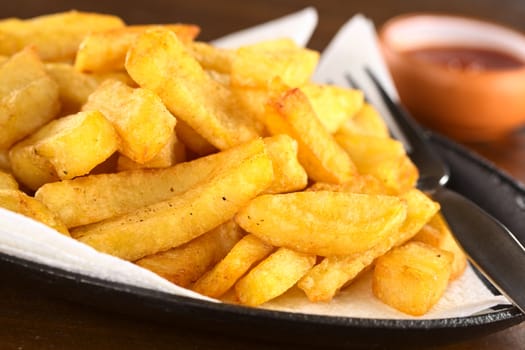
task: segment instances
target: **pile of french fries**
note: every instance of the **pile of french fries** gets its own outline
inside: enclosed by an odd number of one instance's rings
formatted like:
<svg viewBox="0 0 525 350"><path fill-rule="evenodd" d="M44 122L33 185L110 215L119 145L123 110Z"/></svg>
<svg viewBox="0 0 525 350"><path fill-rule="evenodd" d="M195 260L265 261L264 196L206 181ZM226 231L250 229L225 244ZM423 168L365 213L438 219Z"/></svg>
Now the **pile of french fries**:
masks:
<svg viewBox="0 0 525 350"><path fill-rule="evenodd" d="M439 300L450 282L461 275L466 265L465 256L457 246L436 202L415 188L419 172L407 156L401 143L391 138L380 116L358 90L313 83L311 78L319 59L319 52L299 47L288 39L271 40L227 51L196 40L200 27L188 24L130 26L116 16L72 11L25 19L0 20L0 174L0 205L47 224L59 232L104 252L140 265L181 286L226 301L255 307L299 287L312 302L327 302L367 271L373 271L373 294L388 305L411 315L423 315Z"/></svg>

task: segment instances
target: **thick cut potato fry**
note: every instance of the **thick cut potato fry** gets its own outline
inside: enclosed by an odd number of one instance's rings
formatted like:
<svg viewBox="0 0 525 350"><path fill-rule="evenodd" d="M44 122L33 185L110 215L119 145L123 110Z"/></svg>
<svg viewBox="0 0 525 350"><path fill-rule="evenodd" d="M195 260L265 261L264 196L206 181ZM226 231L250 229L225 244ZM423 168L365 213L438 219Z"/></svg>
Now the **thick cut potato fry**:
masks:
<svg viewBox="0 0 525 350"><path fill-rule="evenodd" d="M356 114L362 107L364 99L364 95L360 90L348 89L332 85L322 85L310 83L300 87L301 89L308 98L313 108L321 123L329 133L335 133L340 127L343 122Z"/></svg>
<svg viewBox="0 0 525 350"><path fill-rule="evenodd" d="M159 95L170 111L179 119L183 120L192 128L218 149L226 149L252 139L258 136L257 131L246 117L231 108L231 92L222 85L214 80L207 74L174 33L166 30L152 30L140 35L128 52L125 66L129 74L140 86L150 89Z"/></svg>
<svg viewBox="0 0 525 350"><path fill-rule="evenodd" d="M354 115L349 117L342 123L336 133L345 135L347 134L352 135L356 134L387 138L390 137L388 128L385 122L375 108L371 105L367 103L364 103L361 109Z"/></svg>
<svg viewBox="0 0 525 350"><path fill-rule="evenodd" d="M87 100L90 94L96 89L100 82L93 76L79 72L71 64L63 63L47 63L45 67L47 72L50 76L58 85L61 107L61 115L67 115L79 112L82 106Z"/></svg>
<svg viewBox="0 0 525 350"><path fill-rule="evenodd" d="M323 256L347 255L365 251L371 248L397 230L403 222L406 216L406 203L395 197L379 195L370 195L340 192L320 191L316 192L309 191L285 194L261 195L253 200L237 214L236 220L242 228L269 243L278 247L282 246L302 252Z"/></svg>
<svg viewBox="0 0 525 350"><path fill-rule="evenodd" d="M234 50L219 48L204 42L195 41L189 44L189 48L193 56L200 64L204 69L230 75L231 71L232 62L235 54Z"/></svg>
<svg viewBox="0 0 525 350"><path fill-rule="evenodd" d="M361 174L369 174L374 176L384 182L387 187L391 189L394 194L404 192L415 186L419 175L418 170L405 153L402 143L396 140L389 138L371 136L354 134L355 135L346 135L336 134L335 138L348 154Z"/></svg>
<svg viewBox="0 0 525 350"><path fill-rule="evenodd" d="M10 189L15 190L19 188L18 184L13 175L7 172L0 170L0 189Z"/></svg>
<svg viewBox="0 0 525 350"><path fill-rule="evenodd" d="M0 189L0 207L10 210L31 218L44 224L69 237L69 232L65 225L43 204L37 200L21 191L14 189Z"/></svg>
<svg viewBox="0 0 525 350"><path fill-rule="evenodd" d="M140 88L134 89L117 80L106 80L90 95L86 104L82 107L82 111L100 111L112 124L120 137L119 152L138 163L144 163L156 156L169 141L173 134L176 120L166 108L158 96L149 90Z"/></svg>
<svg viewBox="0 0 525 350"><path fill-rule="evenodd" d="M286 248L279 248L279 249L255 267L235 285L235 290L237 297L242 304L250 306L258 306L282 294L295 285L298 280L315 264L316 259L315 255L310 255L296 252Z"/></svg>
<svg viewBox="0 0 525 350"><path fill-rule="evenodd" d="M186 123L182 120L177 120L177 123L175 127L176 134L177 136L187 148L199 156L205 156L217 152L217 148L212 145Z"/></svg>
<svg viewBox="0 0 525 350"><path fill-rule="evenodd" d="M451 253L419 242L410 242L391 251L377 259L374 271L372 287L374 295L383 302L405 313L416 316L422 315L431 309L443 294L449 282L453 257Z"/></svg>
<svg viewBox="0 0 525 350"><path fill-rule="evenodd" d="M275 180L270 187L266 189L265 193L279 193L290 192L300 190L306 187L308 180L307 174L303 167L299 163L297 157L297 142L287 135L282 134L263 139L269 155L272 160Z"/></svg>
<svg viewBox="0 0 525 350"><path fill-rule="evenodd" d="M352 280L361 272L373 263L375 259L386 253L395 246L402 244L415 235L432 217L439 209L439 205L431 200L423 193L416 189L413 189L403 194L401 198L407 202L407 215L405 220L399 229L393 232L371 248L363 252L349 255L332 256L324 259L310 270L301 280L298 285L305 293L311 301L328 301L332 299L340 288L346 285Z"/></svg>
<svg viewBox="0 0 525 350"><path fill-rule="evenodd" d="M225 293L256 263L263 259L272 252L273 247L252 235L247 235L241 239L221 261L205 274L193 285L192 289L197 292L215 298L221 297Z"/></svg>
<svg viewBox="0 0 525 350"><path fill-rule="evenodd" d="M85 35L92 32L101 31L124 26L123 21L118 17L104 14L72 11L40 16L25 20L15 19L9 19L0 21L0 31L3 39L0 45L0 54L10 55L26 47L31 45L35 46L42 59L46 61L64 61L73 59L77 51L79 45Z"/></svg>
<svg viewBox="0 0 525 350"><path fill-rule="evenodd" d="M43 186L36 192L35 197L47 205L51 210L55 212L68 227L84 225L124 214L183 193L215 174L235 166L264 151L265 147L262 140L258 139L222 152L164 169L141 169L111 174L98 174L50 183Z"/></svg>
<svg viewBox="0 0 525 350"><path fill-rule="evenodd" d="M467 266L467 259L466 255L455 239L446 221L441 213L437 213L418 233L412 240L425 243L452 253L454 257L450 278L452 280L456 279L462 275Z"/></svg>
<svg viewBox="0 0 525 350"><path fill-rule="evenodd" d="M8 150L13 144L34 132L40 127L48 122L58 114L60 108L59 93L58 87L54 80L47 75L44 65L33 49L26 49L11 57L10 59L0 66L0 150Z"/></svg>
<svg viewBox="0 0 525 350"><path fill-rule="evenodd" d="M338 184L319 182L315 183L306 190L311 191L327 191L346 192L368 194L381 194L388 195L389 191L381 181L374 177L370 175L363 175L355 174L350 181L342 184Z"/></svg>
<svg viewBox="0 0 525 350"><path fill-rule="evenodd" d="M190 43L198 34L200 29L197 25L181 24L168 24L164 25L135 25L117 28L88 34L82 41L79 46L75 59L75 68L80 71L85 72L102 72L123 70L127 52L132 43L139 35L147 30L160 27L173 31L184 43Z"/></svg>
<svg viewBox="0 0 525 350"><path fill-rule="evenodd" d="M144 163L138 163L123 155L119 155L117 162L117 171L120 171L143 168L165 168L186 161L186 150L185 146L177 137L174 130L167 143L159 152L155 157Z"/></svg>
<svg viewBox="0 0 525 350"><path fill-rule="evenodd" d="M243 230L232 220L231 220L202 235L187 243L164 252L145 257L135 262L136 264L153 272L180 286L188 288L204 274L211 267L225 257L232 248L243 236Z"/></svg>
<svg viewBox="0 0 525 350"><path fill-rule="evenodd" d="M168 200L151 205L125 215L89 225L80 227L71 232L74 237L100 251L128 260L134 260L179 246L195 238L232 218L237 211L271 184L273 180L273 172L271 160L264 151L246 159L242 162L218 173L189 190Z"/></svg>
<svg viewBox="0 0 525 350"><path fill-rule="evenodd" d="M90 112L81 112L55 120L44 126L31 136L15 145L10 151L9 155L13 173L18 180L29 188L35 190L45 183L54 181L58 179L69 179L89 173L94 167L104 161L116 151L118 142L118 137L113 127L100 112L94 111Z"/></svg>
<svg viewBox="0 0 525 350"><path fill-rule="evenodd" d="M356 172L356 168L348 155L321 124L310 104L307 97L298 89L291 89L269 102L264 117L265 124L272 135L287 134L298 141L298 159L313 180L324 182L343 183L349 181Z"/></svg>
<svg viewBox="0 0 525 350"><path fill-rule="evenodd" d="M231 64L231 85L253 88L265 88L276 78L281 79L287 86L296 87L303 85L309 81L314 71L319 59L319 52L303 48L298 46L290 39L278 39L274 40L265 41L251 45L244 46L238 49L233 57Z"/></svg>

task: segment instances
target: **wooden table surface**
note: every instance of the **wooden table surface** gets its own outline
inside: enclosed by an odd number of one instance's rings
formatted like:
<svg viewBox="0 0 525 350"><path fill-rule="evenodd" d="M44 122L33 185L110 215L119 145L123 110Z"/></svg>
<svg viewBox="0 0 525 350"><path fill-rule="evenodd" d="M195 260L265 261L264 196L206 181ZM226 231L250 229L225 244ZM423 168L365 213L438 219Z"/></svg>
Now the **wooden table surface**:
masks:
<svg viewBox="0 0 525 350"><path fill-rule="evenodd" d="M0 8L0 17L26 17L73 8L118 14L129 23L146 23L179 22L198 23L202 28L200 39L207 40L290 13L310 5L315 6L319 13L319 25L310 43L311 48L322 50L339 27L355 13L361 12L373 19L378 26L393 15L406 12L427 11L454 12L482 17L506 23L525 32L525 4L519 0L465 0L450 2L439 0L424 1L408 0L404 1L372 0L334 1L329 0L315 1L249 1L231 0L213 1L197 0L185 1L171 0L125 1L115 0L106 2L57 0L53 1L19 0L1 3ZM0 349L173 349L251 349L278 348L276 344L268 347L236 339L203 337L196 333L174 329L168 325L152 323L141 319L97 309L92 309L82 304L70 302L41 291L38 285L27 281L23 277L0 264ZM525 184L525 128L499 141L467 145ZM511 328L465 342L438 347L421 344L420 349L450 350L525 349L525 322Z"/></svg>

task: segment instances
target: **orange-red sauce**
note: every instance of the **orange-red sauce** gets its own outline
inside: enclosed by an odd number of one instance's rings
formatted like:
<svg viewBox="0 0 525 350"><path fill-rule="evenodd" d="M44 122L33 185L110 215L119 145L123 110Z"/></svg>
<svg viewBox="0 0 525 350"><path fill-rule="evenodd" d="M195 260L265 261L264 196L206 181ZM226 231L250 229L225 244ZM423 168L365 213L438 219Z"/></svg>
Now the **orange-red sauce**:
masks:
<svg viewBox="0 0 525 350"><path fill-rule="evenodd" d="M514 69L523 67L525 63L523 60L511 54L505 52L484 48L454 47L432 47L420 48L406 51L407 54L417 59L446 66L452 69L471 70L494 70Z"/></svg>

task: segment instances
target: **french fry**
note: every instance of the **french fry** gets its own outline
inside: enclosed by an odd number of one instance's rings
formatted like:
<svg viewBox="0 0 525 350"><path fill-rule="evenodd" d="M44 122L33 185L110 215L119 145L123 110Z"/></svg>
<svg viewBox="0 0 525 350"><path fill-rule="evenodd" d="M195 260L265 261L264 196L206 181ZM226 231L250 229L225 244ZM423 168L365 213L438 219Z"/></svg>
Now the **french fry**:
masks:
<svg viewBox="0 0 525 350"><path fill-rule="evenodd" d="M78 70L82 72L103 72L124 70L125 57L129 48L133 42L139 35L147 30L161 27L174 32L183 43L190 43L198 34L200 29L197 25L177 24L168 24L164 25L135 25L116 28L105 31L100 31L87 34L80 44L76 54L74 66Z"/></svg>
<svg viewBox="0 0 525 350"><path fill-rule="evenodd" d="M2 34L2 40L0 46L0 54L11 55L28 46L34 46L42 59L46 61L66 61L71 60L75 57L78 47L84 36L91 32L101 31L124 26L123 20L115 16L96 13L73 11L68 11L54 14L40 16L24 20L11 18L6 20L0 21L0 31Z"/></svg>
<svg viewBox="0 0 525 350"><path fill-rule="evenodd" d="M35 193L35 197L53 210L69 228L88 224L128 213L157 202L164 201L175 195L181 194L217 173L222 172L264 151L264 143L259 139L232 149L167 168L159 169L141 169L109 174L98 174L46 184Z"/></svg>
<svg viewBox="0 0 525 350"><path fill-rule="evenodd" d="M439 248L452 253L454 258L453 260L450 279L454 280L462 275L467 266L467 259L466 255L455 239L446 221L441 213L437 213L417 234L412 240L425 243L437 248Z"/></svg>
<svg viewBox="0 0 525 350"><path fill-rule="evenodd" d="M140 88L134 89L117 80L106 80L90 95L86 104L82 107L82 111L100 111L112 124L120 137L119 152L138 163L144 163L154 158L173 136L176 120L166 108L158 96L149 90Z"/></svg>
<svg viewBox="0 0 525 350"><path fill-rule="evenodd" d="M383 302L405 313L416 316L423 315L439 300L448 285L453 257L451 253L419 242L410 242L391 251L378 259L374 268L372 288L374 295Z"/></svg>
<svg viewBox="0 0 525 350"><path fill-rule="evenodd" d="M217 152L217 148L212 145L186 123L182 120L178 120L175 129L177 137L182 141L185 146L199 156L205 156Z"/></svg>
<svg viewBox="0 0 525 350"><path fill-rule="evenodd" d="M365 102L356 114L348 118L342 123L337 131L338 134L347 135L352 135L356 134L387 138L390 137L387 125L374 107L368 103Z"/></svg>
<svg viewBox="0 0 525 350"><path fill-rule="evenodd" d="M266 189L264 193L280 193L297 191L306 187L308 180L307 174L303 167L299 163L297 157L297 142L287 135L282 134L263 139L269 155L272 161L275 179L271 186Z"/></svg>
<svg viewBox="0 0 525 350"><path fill-rule="evenodd" d="M171 136L165 146L150 160L144 163L138 163L123 155L119 155L117 162L117 171L120 171L143 168L165 168L186 161L186 147L177 137L175 131L173 131Z"/></svg>
<svg viewBox="0 0 525 350"><path fill-rule="evenodd" d="M390 188L393 194L402 193L415 186L419 175L418 170L405 153L402 143L394 139L381 137L354 134L352 135L346 135L336 134L335 139L349 155L360 174L370 174L384 182L387 187Z"/></svg>
<svg viewBox="0 0 525 350"><path fill-rule="evenodd" d="M61 105L61 115L67 115L79 112L82 106L87 100L90 94L96 89L100 82L95 77L77 71L71 64L63 63L48 63L45 65L46 71L53 80L57 83Z"/></svg>
<svg viewBox="0 0 525 350"><path fill-rule="evenodd" d="M406 204L398 198L389 196L360 194L340 192L322 191L315 192L307 191L284 194L262 195L254 199L236 215L236 220L242 228L258 237L262 240L277 247L285 247L301 252L322 256L347 255L366 251L399 229L406 216Z"/></svg>
<svg viewBox="0 0 525 350"><path fill-rule="evenodd" d="M225 149L253 139L258 136L257 132L246 117L234 111L231 107L231 95L230 91L210 77L202 68L175 34L166 30L152 30L140 35L128 52L125 66L129 74L140 86L150 89L159 95L169 110L179 119L183 120L193 129L218 149Z"/></svg>
<svg viewBox="0 0 525 350"><path fill-rule="evenodd" d="M188 288L204 274L211 267L225 257L232 248L243 236L243 232L237 224L231 220L202 235L187 243L164 252L145 257L135 262L136 264L153 272L180 286Z"/></svg>
<svg viewBox="0 0 525 350"><path fill-rule="evenodd" d="M15 190L19 188L18 184L13 175L7 172L0 170L0 189L10 189Z"/></svg>
<svg viewBox="0 0 525 350"><path fill-rule="evenodd" d="M235 54L234 50L219 48L204 42L195 41L189 44L189 48L193 57L197 60L204 69L226 74L230 75L233 58Z"/></svg>
<svg viewBox="0 0 525 350"><path fill-rule="evenodd" d="M116 133L112 126L99 111L81 112L55 120L44 126L31 136L15 145L10 151L9 155L13 173L17 179L29 188L35 190L45 183L54 181L58 179L69 179L86 174L116 151L118 141Z"/></svg>
<svg viewBox="0 0 525 350"><path fill-rule="evenodd" d="M259 88L265 88L276 78L281 79L285 85L293 87L301 86L309 81L314 71L319 59L319 53L316 51L305 49L296 45L291 39L278 39L260 42L252 45L244 46L238 49L233 57L231 64L231 84L238 87Z"/></svg>
<svg viewBox="0 0 525 350"><path fill-rule="evenodd" d="M31 218L44 224L54 229L64 235L69 236L69 232L65 225L57 218L53 212L52 212L39 201L19 190L13 189L0 189L0 207L1 207Z"/></svg>
<svg viewBox="0 0 525 350"><path fill-rule="evenodd" d="M295 285L298 280L315 264L316 256L296 252L286 248L279 248L279 249L255 267L235 285L235 291L238 298L242 304L250 306L258 306L282 294Z"/></svg>
<svg viewBox="0 0 525 350"><path fill-rule="evenodd" d="M271 161L263 148L263 151L229 168L217 173L184 193L172 197L165 201L141 208L133 212L97 223L80 227L72 230L72 235L82 242L91 246L100 251L128 260L134 260L179 246L195 238L232 218L237 211L271 184L273 180L273 171Z"/></svg>
<svg viewBox="0 0 525 350"><path fill-rule="evenodd" d="M404 243L416 234L432 217L439 209L439 205L431 200L424 194L417 189L413 189L403 194L401 198L407 202L407 215L405 220L401 226L397 231L393 231L386 237L371 248L363 252L349 255L331 256L324 259L310 270L301 280L298 285L305 293L311 301L330 301L340 289L351 281L361 272L373 263L375 259L383 255L396 246Z"/></svg>
<svg viewBox="0 0 525 350"><path fill-rule="evenodd" d="M264 121L270 133L274 135L285 133L298 141L298 157L301 164L313 180L324 182L343 183L349 181L356 172L356 168L348 155L321 124L310 104L307 97L298 89L291 89L269 102L264 117Z"/></svg>
<svg viewBox="0 0 525 350"><path fill-rule="evenodd" d="M255 264L264 258L272 252L273 247L252 235L246 235L241 239L221 261L205 274L193 285L192 289L197 292L215 298L221 297L225 293Z"/></svg>
<svg viewBox="0 0 525 350"><path fill-rule="evenodd" d="M0 67L0 150L7 150L14 144L32 133L55 117L60 110L59 92L58 87L54 80L47 75L44 65L34 50L28 48L14 55Z"/></svg>
<svg viewBox="0 0 525 350"><path fill-rule="evenodd" d="M315 183L311 186L306 189L309 191L329 191L346 192L368 194L381 194L385 195L389 194L389 190L385 186L383 183L376 178L370 175L357 175L359 174L353 176L351 180L347 182L341 184L337 184L320 182Z"/></svg>
<svg viewBox="0 0 525 350"><path fill-rule="evenodd" d="M335 133L346 120L351 119L362 107L364 99L364 95L360 90L348 89L332 85L322 85L311 83L301 86L301 90L308 98L313 108L321 123L329 133Z"/></svg>

